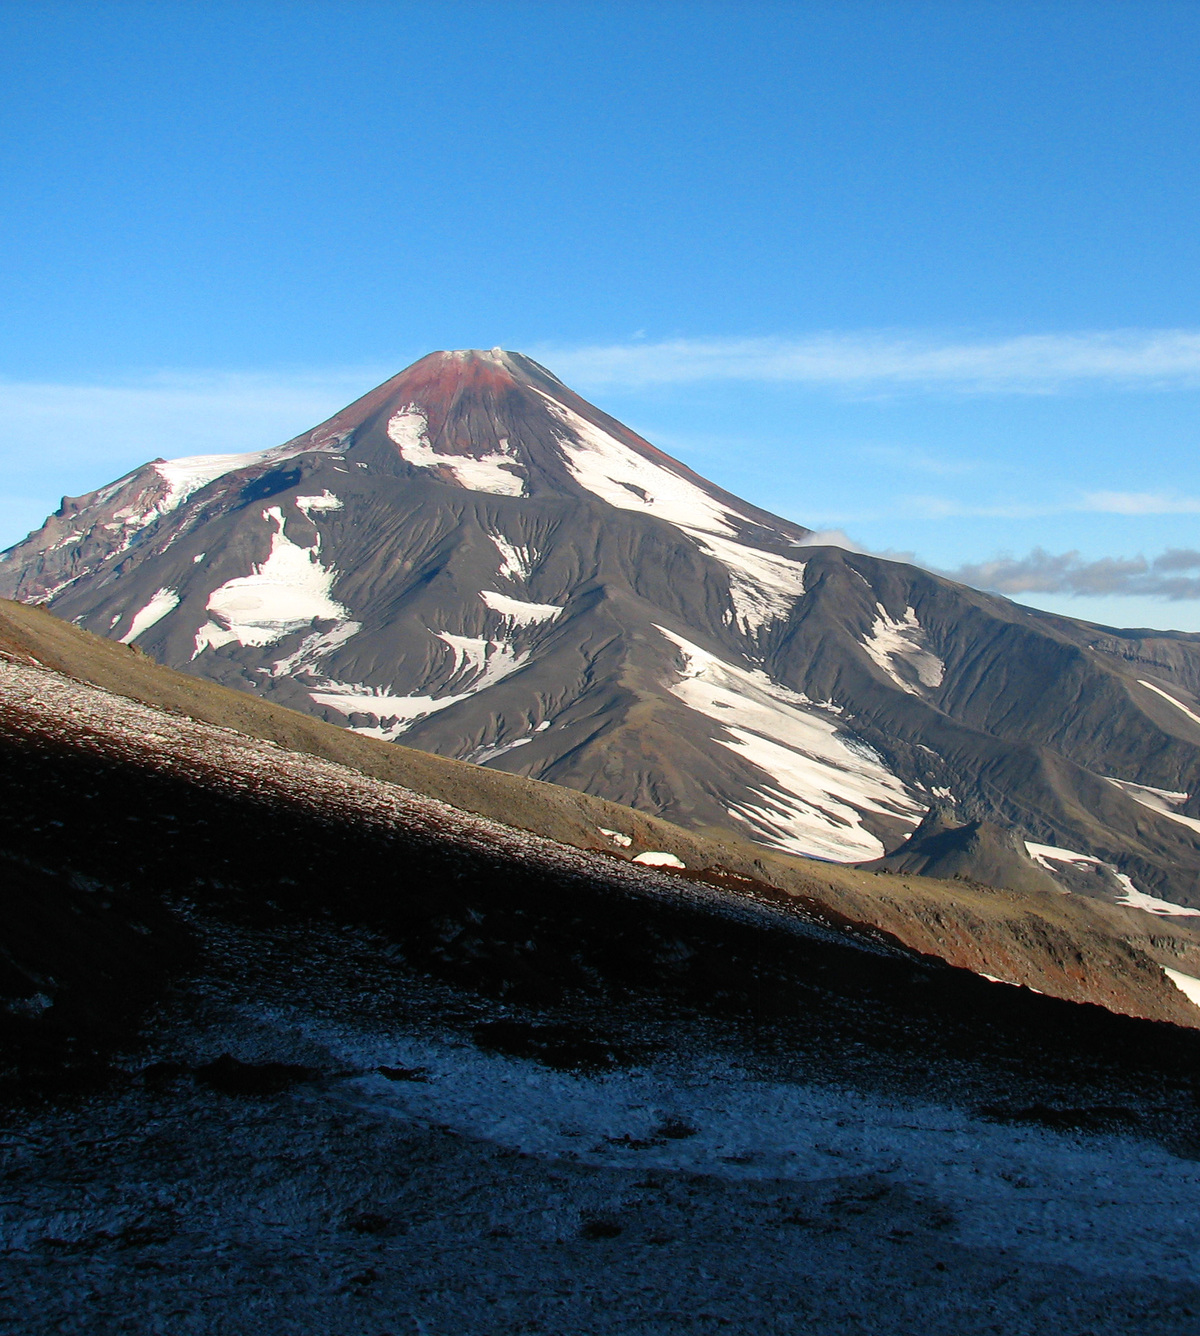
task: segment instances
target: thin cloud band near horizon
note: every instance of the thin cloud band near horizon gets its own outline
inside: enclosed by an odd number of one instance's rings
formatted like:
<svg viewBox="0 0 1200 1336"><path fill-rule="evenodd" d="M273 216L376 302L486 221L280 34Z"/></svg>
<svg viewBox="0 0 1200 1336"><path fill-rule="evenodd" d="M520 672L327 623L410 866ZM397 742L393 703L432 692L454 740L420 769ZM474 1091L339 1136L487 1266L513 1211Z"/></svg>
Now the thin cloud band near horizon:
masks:
<svg viewBox="0 0 1200 1336"><path fill-rule="evenodd" d="M1123 389L1163 390L1200 388L1200 330L1177 329L1091 331L1026 335L995 339L950 338L904 331L829 333L796 338L682 339L569 348L542 346L531 353L562 378L590 386L643 386L737 380L847 388L946 389L978 393L1044 393L1086 385Z"/></svg>
<svg viewBox="0 0 1200 1336"><path fill-rule="evenodd" d="M942 336L920 331L857 331L817 333L794 338L689 338L569 347L545 343L509 349L530 354L568 383L629 387L732 380L789 383L830 387L955 388L977 392L1046 392L1081 384L1162 391L1200 388L1200 329L1123 329L1022 335L993 339ZM277 407L281 397L303 396L315 405L338 395L364 392L414 360L412 353L372 364L279 369L163 368L77 381L0 379L0 408L51 415L65 407L94 407L104 400L149 401L176 408L217 401L248 408Z"/></svg>

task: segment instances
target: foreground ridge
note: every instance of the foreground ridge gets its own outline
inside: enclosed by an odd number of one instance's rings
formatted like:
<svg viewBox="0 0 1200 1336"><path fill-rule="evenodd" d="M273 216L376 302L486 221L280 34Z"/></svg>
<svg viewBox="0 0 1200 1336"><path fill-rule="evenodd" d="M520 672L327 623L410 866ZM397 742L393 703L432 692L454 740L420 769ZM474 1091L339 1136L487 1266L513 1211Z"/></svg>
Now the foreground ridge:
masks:
<svg viewBox="0 0 1200 1336"><path fill-rule="evenodd" d="M171 741L183 784L245 770L240 789L250 795L277 786L289 806L311 806L333 775L325 837L340 848L337 828L360 829L377 803L435 803L448 839L478 816L491 819L497 848L571 847L604 885L643 884L657 862L683 869L654 884L670 888L671 902L689 899L689 882L739 914L754 913L769 925L782 911L792 925L818 937L831 932L842 945L949 964L1065 999L1098 1003L1110 1010L1195 1025L1200 1012L1171 981L1197 972L1200 938L1189 918L1170 918L1042 888L1012 891L904 875L882 876L767 852L747 841L687 831L597 797L381 742L157 665L147 657L59 621L44 611L0 604L0 665L9 664L0 695L0 738L42 738L42 747L71 748L77 764L97 746L114 746L139 784L139 766L161 767L161 748ZM61 795L28 793L18 787L8 805L13 838L23 827L17 811L29 808L27 823L53 856L89 876L95 835L79 832L69 840L47 812L71 805ZM141 811L119 803L111 833L98 815L123 880L132 875L142 854ZM278 879L277 854L268 850L261 883L248 873L255 898ZM171 885L192 876L167 840ZM236 869L240 848L218 837L219 863ZM213 852L198 854L202 885L212 873ZM173 797L163 819L169 827L182 798ZM244 833L247 850L261 841L256 827ZM87 789L85 808L97 801L86 780L68 780Z"/></svg>
<svg viewBox="0 0 1200 1336"><path fill-rule="evenodd" d="M1195 1080L1200 1034L988 982L810 913L535 837L315 755L133 699L191 689L200 710L229 698L259 724L289 725L288 711L175 674L107 641L78 667L126 674L121 695L33 661L28 630L53 618L18 606L0 625L0 797L7 820L0 1012L0 1096L6 1108L0 1238L9 1324L25 1333L190 1326L258 1335L407 1325L442 1335L534 1325L576 1332L694 1330L696 1316L738 1329L860 1331L865 1311L878 1329L955 1335L971 1324L1117 1336L1131 1329L1185 1336L1200 1304L1193 1263L1200 1218ZM95 640L60 622L37 647L50 659ZM390 757L406 751L299 717L296 725ZM417 757L501 784L555 790L474 767Z"/></svg>

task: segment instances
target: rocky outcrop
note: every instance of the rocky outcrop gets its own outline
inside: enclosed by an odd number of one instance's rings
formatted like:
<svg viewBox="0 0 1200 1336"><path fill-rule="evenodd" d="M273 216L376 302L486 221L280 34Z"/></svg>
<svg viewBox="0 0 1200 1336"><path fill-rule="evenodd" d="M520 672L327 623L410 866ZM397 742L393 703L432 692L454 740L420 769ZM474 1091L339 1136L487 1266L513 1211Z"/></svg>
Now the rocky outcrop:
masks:
<svg viewBox="0 0 1200 1336"><path fill-rule="evenodd" d="M934 805L907 841L887 857L863 865L866 870L904 873L937 878L958 878L997 888L1024 892L1061 893L1063 889L1045 869L1035 863L1015 833L987 821L956 822L946 809Z"/></svg>

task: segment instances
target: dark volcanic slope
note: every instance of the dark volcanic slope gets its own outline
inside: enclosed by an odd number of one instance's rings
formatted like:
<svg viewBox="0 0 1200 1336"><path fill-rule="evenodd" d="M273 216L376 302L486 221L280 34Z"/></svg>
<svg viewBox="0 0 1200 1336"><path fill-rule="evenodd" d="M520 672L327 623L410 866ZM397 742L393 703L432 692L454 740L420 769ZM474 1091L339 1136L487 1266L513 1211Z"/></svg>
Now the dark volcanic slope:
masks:
<svg viewBox="0 0 1200 1336"><path fill-rule="evenodd" d="M3 916L3 1032L8 1053L60 1056L60 1044L87 1046L116 1033L167 975L187 965L189 936L179 909L263 925L324 919L370 925L418 968L491 996L544 1004L575 996L627 997L639 991L716 1010L808 1017L811 1025L868 1036L896 1057L914 1045L977 1056L985 1035L1000 1025L1002 1048L1048 1044L1059 1062L1102 1052L1155 1063L1193 1062L1200 1039L1192 1030L1125 1017L992 984L849 926L841 930L798 906L777 906L518 832L338 765L135 703L46 670L0 658L0 801L3 861L15 872Z"/></svg>
<svg viewBox="0 0 1200 1336"><path fill-rule="evenodd" d="M1024 858L1017 889L997 890L974 882L932 880L925 876L886 876L775 853L728 833L715 836L687 830L588 794L372 739L261 699L168 669L136 651L73 627L40 609L0 602L0 656L48 668L137 702L337 764L543 837L619 859L667 853L687 867L686 875L778 904L801 904L830 923L854 922L880 929L919 952L1063 999L1096 1002L1112 1010L1195 1025L1200 1011L1166 980L1162 967L1200 976L1200 935L1188 916L1169 916L1107 903L1121 887L1101 864L1068 865L1074 895L1067 895ZM963 861L944 862L929 870L961 876ZM1012 836L1002 834L1014 862L1018 857ZM976 855L969 865L996 872ZM913 840L922 844L929 821Z"/></svg>
<svg viewBox="0 0 1200 1336"><path fill-rule="evenodd" d="M156 462L64 508L0 562L0 590L112 638L136 643L161 661L380 738L595 793L695 830L734 830L771 848L846 862L873 860L900 846L935 801L954 803L961 819L987 821L1039 846L1048 871L1072 853L1106 863L1110 899L1140 893L1200 906L1200 637L1111 630L1027 610L902 564L810 544L810 532L722 492L586 403L528 358L499 351L432 354L306 435L262 454Z"/></svg>

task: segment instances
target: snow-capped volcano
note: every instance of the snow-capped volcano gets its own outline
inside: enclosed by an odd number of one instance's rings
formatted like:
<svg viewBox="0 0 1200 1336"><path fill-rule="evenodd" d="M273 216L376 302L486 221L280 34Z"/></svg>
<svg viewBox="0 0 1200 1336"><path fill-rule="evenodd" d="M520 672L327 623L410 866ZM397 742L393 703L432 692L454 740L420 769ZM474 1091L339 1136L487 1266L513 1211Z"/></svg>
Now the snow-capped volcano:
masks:
<svg viewBox="0 0 1200 1336"><path fill-rule="evenodd" d="M431 354L283 450L325 448L332 442L352 442L348 457L374 471L428 477L469 491L524 498L597 498L612 506L665 520L692 536L698 545L728 568L736 614L750 625L764 621L802 590L802 575L794 551L812 531L763 511L721 490L588 403L532 359L497 348L490 351L466 350Z"/></svg>
<svg viewBox="0 0 1200 1336"><path fill-rule="evenodd" d="M299 438L263 452L156 461L63 508L0 561L0 589L191 672L301 708L369 735L583 789L707 831L734 828L776 849L843 861L876 859L900 845L936 803L1011 828L1036 845L1109 866L1101 895L1136 894L1200 903L1200 706L1200 637L1112 631L1024 609L902 564L811 544L812 531L724 492L581 398L530 358L498 350L432 353Z"/></svg>

